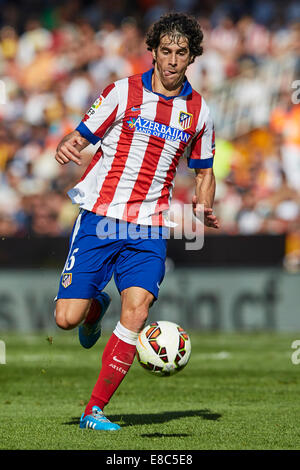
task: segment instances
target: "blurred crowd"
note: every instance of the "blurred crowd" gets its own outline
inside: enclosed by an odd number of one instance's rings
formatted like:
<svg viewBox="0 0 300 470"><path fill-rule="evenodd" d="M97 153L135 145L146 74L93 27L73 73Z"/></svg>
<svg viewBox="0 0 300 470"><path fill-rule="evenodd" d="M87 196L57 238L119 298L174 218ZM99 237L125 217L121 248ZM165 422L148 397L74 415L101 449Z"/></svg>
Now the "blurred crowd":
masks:
<svg viewBox="0 0 300 470"><path fill-rule="evenodd" d="M66 193L79 179L84 169L73 164L61 166L54 160L55 149L60 139L78 125L84 113L106 85L120 78L147 70L151 67L152 60L144 42L145 30L162 14L170 10L189 12L198 18L204 32L204 55L189 67L188 77L192 84L208 101L225 82L239 79L246 71L258 69L269 60L279 60L283 57L294 57L296 66L295 79L300 77L300 5L298 1L252 0L246 1L190 0L82 1L78 0L37 2L33 0L23 3L21 9L17 2L0 0L0 236L59 236L69 234L78 208L72 205ZM270 112L268 122L241 135L233 135L230 139L217 137L216 144L215 170L217 181L215 209L221 223L220 234L290 233L289 249L300 250L300 93L288 83L280 92L276 105ZM183 204L190 203L194 187L193 172L188 169L185 161L180 161L172 201ZM91 144L82 154L86 166L95 150ZM254 100L250 86L246 90L247 99ZM259 98L256 107L259 113Z"/></svg>

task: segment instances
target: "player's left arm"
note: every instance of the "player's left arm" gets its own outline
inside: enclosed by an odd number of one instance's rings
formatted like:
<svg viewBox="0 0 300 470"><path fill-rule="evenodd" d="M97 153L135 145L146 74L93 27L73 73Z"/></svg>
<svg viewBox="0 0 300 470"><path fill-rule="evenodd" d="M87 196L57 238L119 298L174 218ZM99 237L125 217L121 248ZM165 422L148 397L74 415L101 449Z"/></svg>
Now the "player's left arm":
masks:
<svg viewBox="0 0 300 470"><path fill-rule="evenodd" d="M213 205L214 201L216 184L214 175L213 168L195 168L195 194L192 199L193 207L193 212L196 217L203 219L204 223L206 226L218 229L219 227L219 223L217 218L213 212Z"/></svg>
<svg viewBox="0 0 300 470"><path fill-rule="evenodd" d="M199 123L200 131L192 143L188 160L188 167L194 169L196 174L195 179L195 194L192 200L193 206L193 211L194 215L202 220L206 226L218 229L220 224L213 212L213 206L215 194L216 184L213 168L213 164L215 155L215 134L213 121L210 115L209 110L204 100L202 100L203 118Z"/></svg>

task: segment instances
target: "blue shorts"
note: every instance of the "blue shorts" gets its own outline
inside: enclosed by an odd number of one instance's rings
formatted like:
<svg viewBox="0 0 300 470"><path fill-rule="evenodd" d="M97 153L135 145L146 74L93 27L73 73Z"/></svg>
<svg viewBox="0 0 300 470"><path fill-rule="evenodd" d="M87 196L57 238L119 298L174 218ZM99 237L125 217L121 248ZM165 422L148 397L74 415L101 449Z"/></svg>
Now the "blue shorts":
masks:
<svg viewBox="0 0 300 470"><path fill-rule="evenodd" d="M159 287L164 277L165 271L166 247L168 235L168 229L164 227L143 226L130 223L124 221L101 216L89 211L81 210L75 222L70 239L69 253L61 276L57 298L94 298L103 290L114 274L115 284L120 294L127 287L137 286L145 289L153 294L156 301L159 291Z"/></svg>

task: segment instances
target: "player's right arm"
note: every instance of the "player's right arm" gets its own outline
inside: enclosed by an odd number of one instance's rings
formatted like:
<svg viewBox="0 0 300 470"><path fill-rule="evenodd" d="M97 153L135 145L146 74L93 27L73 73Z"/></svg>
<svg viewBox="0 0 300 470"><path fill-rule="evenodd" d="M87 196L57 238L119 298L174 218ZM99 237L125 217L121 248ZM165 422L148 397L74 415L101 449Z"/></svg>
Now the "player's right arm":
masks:
<svg viewBox="0 0 300 470"><path fill-rule="evenodd" d="M77 165L81 165L81 157L80 152L91 143L81 135L79 131L76 130L66 135L60 142L57 147L55 157L56 161L62 165L63 165L71 161L75 162Z"/></svg>
<svg viewBox="0 0 300 470"><path fill-rule="evenodd" d="M62 139L57 148L55 159L62 165L70 161L74 161L76 164L81 165L81 158L80 153L84 148L90 144L94 145L101 142L104 135L109 128L114 122L117 115L119 100L115 84L111 84L104 90L84 116L84 117L76 129Z"/></svg>

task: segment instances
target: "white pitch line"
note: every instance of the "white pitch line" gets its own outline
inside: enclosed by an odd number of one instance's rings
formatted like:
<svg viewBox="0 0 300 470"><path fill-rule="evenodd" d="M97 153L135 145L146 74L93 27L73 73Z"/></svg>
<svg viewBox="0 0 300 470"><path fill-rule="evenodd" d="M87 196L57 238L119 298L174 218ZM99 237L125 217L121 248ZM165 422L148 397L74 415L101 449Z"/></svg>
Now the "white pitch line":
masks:
<svg viewBox="0 0 300 470"><path fill-rule="evenodd" d="M207 354L203 353L198 353L194 355L192 353L192 355L194 358L206 360L207 359L218 360L222 360L231 358L232 356L229 352L225 351L220 351L222 352L215 353L211 353Z"/></svg>

